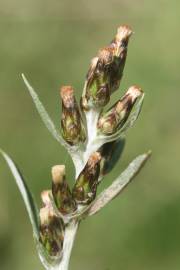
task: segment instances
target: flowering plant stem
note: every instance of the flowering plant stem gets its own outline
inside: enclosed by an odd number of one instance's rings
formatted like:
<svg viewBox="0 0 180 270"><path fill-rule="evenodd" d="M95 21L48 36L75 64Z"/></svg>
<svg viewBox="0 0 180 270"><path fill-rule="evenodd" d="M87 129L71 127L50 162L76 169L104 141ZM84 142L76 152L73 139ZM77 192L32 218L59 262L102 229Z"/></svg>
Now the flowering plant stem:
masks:
<svg viewBox="0 0 180 270"><path fill-rule="evenodd" d="M69 266L69 262L73 245L74 243L75 238L79 224L79 222L77 221L71 221L68 225L66 229L64 240L64 244L63 255L62 259L59 265L55 266L50 269L47 270L68 270Z"/></svg>
<svg viewBox="0 0 180 270"><path fill-rule="evenodd" d="M134 159L120 175L113 181L111 185L97 196L97 192L98 186L106 175L110 173L120 158L125 144L125 132L133 126L138 117L142 107L144 96L142 89L135 85L131 86L127 91L110 109L106 111L105 107L110 100L110 96L119 88L122 77L125 64L129 39L132 34L131 28L127 25L119 26L116 36L108 46L100 50L97 56L92 59L89 70L87 74L85 84L80 103L80 107L76 100L73 87L71 86L63 86L60 92L62 103L61 132L58 131L35 91L24 76L22 76L27 89L30 94L44 124L52 135L68 152L72 159L75 169L75 180L72 190L70 187L66 178L66 170L63 164L53 166L51 171L52 175L51 189L41 192L42 205L40 211L37 209L35 201L19 169L10 156L0 149L0 153L7 163L14 177L23 199L31 222L38 253L41 261L46 270L68 270L71 253L76 234L81 220L93 215L97 213L121 193L124 189L139 172L150 156L150 152L140 155Z"/></svg>

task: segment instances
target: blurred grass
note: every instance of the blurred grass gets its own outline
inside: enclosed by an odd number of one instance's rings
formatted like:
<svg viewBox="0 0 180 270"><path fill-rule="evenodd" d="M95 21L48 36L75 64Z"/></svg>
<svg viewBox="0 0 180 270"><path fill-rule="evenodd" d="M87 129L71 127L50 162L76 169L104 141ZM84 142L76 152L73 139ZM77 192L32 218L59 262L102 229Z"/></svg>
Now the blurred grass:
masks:
<svg viewBox="0 0 180 270"><path fill-rule="evenodd" d="M140 84L146 93L145 104L140 118L135 127L128 132L126 148L121 161L108 178L106 178L100 189L108 185L112 180L135 156L149 149L153 150L153 156L136 180L125 192L98 215L82 223L73 252L70 269L74 270L85 269L114 270L118 269L135 270L160 270L179 269L180 261L179 253L180 247L180 192L179 169L180 159L179 150L180 124L179 120L180 110L179 102L180 98L179 74L180 60L178 31L180 26L180 2L176 0L168 1L115 0L109 1L51 1L43 0L21 1L0 0L0 143L1 147L11 154L27 177L29 185L39 202L39 194L42 189L50 188L50 167L55 164L65 163L68 167L69 178L72 184L73 178L73 165L63 148L56 143L43 125L22 82L20 74L24 72L37 91L53 119L59 126L59 86L65 84L72 84L77 90L77 94L79 98L90 59L94 56L99 48L107 44L113 36L118 25L126 23L131 25L135 32L130 43L128 57L123 82L121 86L121 93L129 86L133 84ZM1 158L0 170L0 268L4 270L43 269L37 257L32 237L31 229L24 206L13 179ZM113 97L112 101L120 96L119 90Z"/></svg>

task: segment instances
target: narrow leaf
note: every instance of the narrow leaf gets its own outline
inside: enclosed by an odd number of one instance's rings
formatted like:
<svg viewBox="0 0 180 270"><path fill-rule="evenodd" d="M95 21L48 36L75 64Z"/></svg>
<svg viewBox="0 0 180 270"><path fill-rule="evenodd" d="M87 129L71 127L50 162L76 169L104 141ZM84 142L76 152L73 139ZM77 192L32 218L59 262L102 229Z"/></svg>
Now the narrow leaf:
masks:
<svg viewBox="0 0 180 270"><path fill-rule="evenodd" d="M63 145L65 145L65 143L59 132L57 131L55 126L53 122L47 112L39 98L32 86L29 83L24 74L22 74L22 77L25 84L32 98L37 110L38 111L41 118L45 125L49 131L57 141Z"/></svg>
<svg viewBox="0 0 180 270"><path fill-rule="evenodd" d="M99 211L108 203L120 194L121 192L131 181L138 173L149 158L151 154L149 151L148 153L141 155L134 159L120 176L114 181L110 187L109 187L99 195L95 201L93 202L88 210L88 215L91 216L95 214Z"/></svg>
<svg viewBox="0 0 180 270"><path fill-rule="evenodd" d="M39 222L37 208L35 204L35 202L31 193L21 173L18 168L13 161L5 152L0 149L0 152L7 163L15 179L16 183L23 198L28 214L33 228L33 232L36 239L36 240L39 239Z"/></svg>
<svg viewBox="0 0 180 270"><path fill-rule="evenodd" d="M0 149L0 152L4 158L8 165L15 179L16 183L23 198L32 226L34 236L38 253L42 263L47 270L49 270L52 265L58 264L61 258L60 257L56 258L50 258L46 251L42 245L39 241L39 217L37 208L35 202L31 193L21 173L18 168L13 161L5 152Z"/></svg>

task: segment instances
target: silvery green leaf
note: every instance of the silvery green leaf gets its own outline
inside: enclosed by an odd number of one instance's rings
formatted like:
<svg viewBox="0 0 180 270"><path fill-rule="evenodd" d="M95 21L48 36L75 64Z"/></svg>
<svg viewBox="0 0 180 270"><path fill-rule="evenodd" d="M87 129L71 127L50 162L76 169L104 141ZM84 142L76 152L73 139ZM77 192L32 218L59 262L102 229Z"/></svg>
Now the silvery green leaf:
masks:
<svg viewBox="0 0 180 270"><path fill-rule="evenodd" d="M4 158L8 165L15 179L16 183L23 198L32 226L33 230L33 234L35 239L37 250L41 260L45 268L49 270L51 266L56 264L60 262L61 257L55 258L50 258L42 245L39 240L39 217L37 208L35 202L31 193L22 175L22 174L16 165L13 161L4 151L0 149L0 152Z"/></svg>
<svg viewBox="0 0 180 270"><path fill-rule="evenodd" d="M32 86L29 83L24 74L22 74L22 77L25 84L30 94L42 120L49 131L57 141L63 145L67 145L66 144L58 131L57 131L55 126L53 122L47 112L39 98Z"/></svg>
<svg viewBox="0 0 180 270"><path fill-rule="evenodd" d="M39 239L39 221L37 208L35 202L31 193L20 171L13 161L5 152L0 149L0 152L7 163L15 179L17 185L22 196L28 213L33 229L33 231L35 239Z"/></svg>
<svg viewBox="0 0 180 270"><path fill-rule="evenodd" d="M97 213L98 212L107 204L112 200L118 196L121 192L131 181L139 172L145 163L149 158L151 154L149 151L148 153L144 154L141 155L134 159L129 165L122 173L112 184L111 186L101 193L100 194L90 206L88 210L88 215L91 216Z"/></svg>

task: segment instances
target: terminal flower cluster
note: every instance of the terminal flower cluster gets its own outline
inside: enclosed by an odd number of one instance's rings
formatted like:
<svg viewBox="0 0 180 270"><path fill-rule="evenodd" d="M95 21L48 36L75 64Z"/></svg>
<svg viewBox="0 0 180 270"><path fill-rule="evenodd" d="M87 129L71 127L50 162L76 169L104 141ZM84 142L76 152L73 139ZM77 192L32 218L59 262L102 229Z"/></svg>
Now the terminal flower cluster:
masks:
<svg viewBox="0 0 180 270"><path fill-rule="evenodd" d="M91 61L89 69L86 76L84 87L80 101L76 101L75 90L71 85L61 87L60 92L62 111L60 122L60 130L57 129L43 106L36 93L23 74L23 78L29 92L44 123L55 139L65 147L72 158L75 168L74 184L71 189L69 185L65 165L59 164L52 167L51 172L51 182L49 190L45 190L41 193L42 207L38 211L35 202L20 172L15 164L7 154L1 150L1 153L7 162L15 178L26 205L29 216L32 224L38 252L41 260L44 266L47 270L67 270L68 268L71 251L75 237L80 221L96 213L121 192L139 171L149 156L149 152L139 156L134 160L130 164L124 172L105 190L97 196L98 187L103 180L104 176L110 173L119 160L125 145L125 133L128 128L132 127L139 115L143 102L144 94L141 88L137 85L133 85L108 109L105 107L110 101L112 94L119 89L122 80L127 54L129 40L133 32L130 27L125 24L119 27L115 36L107 46L99 50L97 54Z"/></svg>

